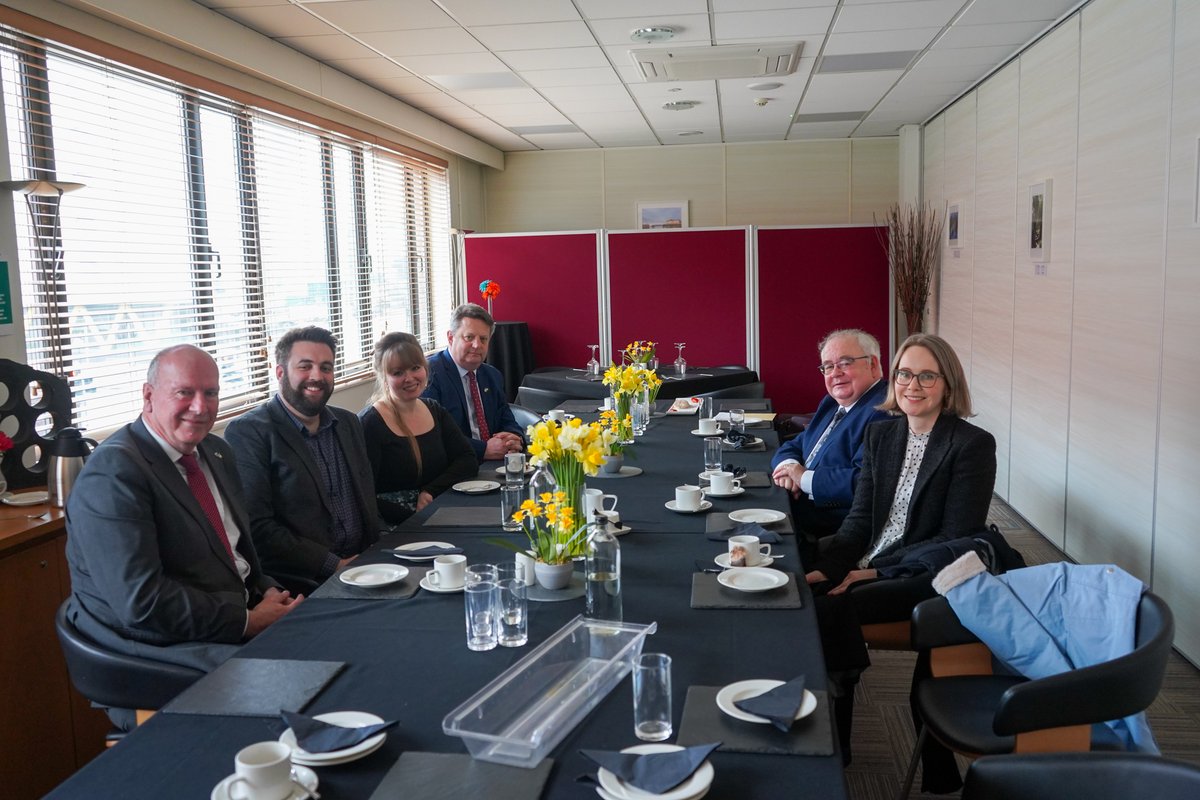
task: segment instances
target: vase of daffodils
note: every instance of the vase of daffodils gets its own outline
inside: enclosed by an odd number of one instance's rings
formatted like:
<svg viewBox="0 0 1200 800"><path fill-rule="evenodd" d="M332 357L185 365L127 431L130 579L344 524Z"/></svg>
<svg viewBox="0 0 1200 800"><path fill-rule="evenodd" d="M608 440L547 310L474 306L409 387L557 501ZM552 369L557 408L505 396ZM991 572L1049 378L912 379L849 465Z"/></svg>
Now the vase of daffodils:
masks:
<svg viewBox="0 0 1200 800"><path fill-rule="evenodd" d="M623 419L627 416L648 417L662 380L655 373L639 363L630 364L612 365L605 373L603 381L610 389L612 396L612 405L619 419ZM621 444L631 444L633 436L641 435L637 425L631 425L629 431L630 437L626 440L622 435ZM644 405L643 413L637 416L633 414L635 403Z"/></svg>
<svg viewBox="0 0 1200 800"><path fill-rule="evenodd" d="M619 473L624 463L626 450L633 441L632 420L627 400L623 415L617 410L609 409L602 412L598 423L612 434L614 440L610 447L610 452L605 461L602 468L605 473Z"/></svg>
<svg viewBox="0 0 1200 800"><path fill-rule="evenodd" d="M582 551L586 534L586 524L576 525L576 508L570 505L564 491L543 494L539 498L525 500L520 509L513 514L513 519L519 523L528 540L527 552L535 561L534 572L539 585L551 590L564 588L569 582L573 568L572 559ZM505 546L520 552L519 548L503 540Z"/></svg>

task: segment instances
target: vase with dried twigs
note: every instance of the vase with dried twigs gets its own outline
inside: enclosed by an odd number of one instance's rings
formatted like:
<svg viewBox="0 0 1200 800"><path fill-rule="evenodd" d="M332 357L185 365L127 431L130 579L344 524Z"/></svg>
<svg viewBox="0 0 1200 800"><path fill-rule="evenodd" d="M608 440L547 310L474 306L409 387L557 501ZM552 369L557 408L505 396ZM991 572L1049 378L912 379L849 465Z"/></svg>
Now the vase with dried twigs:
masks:
<svg viewBox="0 0 1200 800"><path fill-rule="evenodd" d="M919 206L894 204L886 212L887 240L880 231L880 241L887 249L889 266L898 299L905 317L909 334L922 331L925 310L929 299L933 274L939 259L942 231L942 213L927 203Z"/></svg>

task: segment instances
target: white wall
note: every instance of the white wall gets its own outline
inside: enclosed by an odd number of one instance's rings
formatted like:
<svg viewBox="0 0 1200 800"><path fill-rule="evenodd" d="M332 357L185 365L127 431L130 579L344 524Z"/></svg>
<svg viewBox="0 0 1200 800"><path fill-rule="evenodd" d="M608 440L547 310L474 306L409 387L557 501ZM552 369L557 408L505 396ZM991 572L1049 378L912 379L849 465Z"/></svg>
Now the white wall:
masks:
<svg viewBox="0 0 1200 800"><path fill-rule="evenodd" d="M1195 215L1200 125L1200 10L1195 3L1166 0L1095 0L925 126L925 196L936 202L960 203L965 240L958 257L944 249L939 295L939 330L953 343L969 370L978 421L998 437L998 492L1077 562L1117 563L1152 585L1176 609L1178 648L1200 661L1200 622L1187 612L1198 605L1200 564L1191 500L1200 484L1200 435L1193 407L1200 390L1200 269L1200 232ZM1041 276L1028 252L1029 186L1051 179L1050 257Z"/></svg>

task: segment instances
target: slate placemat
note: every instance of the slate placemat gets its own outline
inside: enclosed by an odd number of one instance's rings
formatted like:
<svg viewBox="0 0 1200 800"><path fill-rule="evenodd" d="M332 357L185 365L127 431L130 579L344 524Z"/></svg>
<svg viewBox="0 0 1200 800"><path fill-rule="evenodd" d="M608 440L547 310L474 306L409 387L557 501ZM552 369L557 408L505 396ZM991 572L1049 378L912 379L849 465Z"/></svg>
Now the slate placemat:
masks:
<svg viewBox="0 0 1200 800"><path fill-rule="evenodd" d="M402 581L390 585L370 588L347 585L339 579L340 572L329 578L309 596L314 598L333 599L374 600L408 599L413 596L419 587L419 582L427 571L428 567L416 567L408 564L409 573ZM352 563L348 569L358 565Z"/></svg>
<svg viewBox="0 0 1200 800"><path fill-rule="evenodd" d="M804 607L799 591L796 576L789 572L790 581L787 585L773 590L762 592L743 592L728 588L719 583L715 574L707 573L693 573L690 607L694 609L752 609L756 610L797 609Z"/></svg>
<svg viewBox="0 0 1200 800"><path fill-rule="evenodd" d="M487 798L491 800L537 800L540 796L554 762L547 758L532 770L476 760L465 754L409 751L402 754L371 796L371 800L391 800L402 797L406 800L462 800L466 798Z"/></svg>
<svg viewBox="0 0 1200 800"><path fill-rule="evenodd" d="M730 519L728 514L709 514L706 519L705 528L705 533L717 533L731 530L737 523ZM794 529L790 516L781 521L762 525L766 530L783 535L794 533Z"/></svg>
<svg viewBox="0 0 1200 800"><path fill-rule="evenodd" d="M423 522L423 526L430 527L500 527L499 501L495 507L458 507L450 506L437 508L430 517Z"/></svg>
<svg viewBox="0 0 1200 800"><path fill-rule="evenodd" d="M603 400L594 398L592 399L568 399L560 402L554 407L569 413L576 414L594 412L602 405Z"/></svg>
<svg viewBox="0 0 1200 800"><path fill-rule="evenodd" d="M718 411L726 411L739 408L747 412L767 413L771 411L771 403L766 400L760 400L747 398L741 399L730 399L718 399Z"/></svg>
<svg viewBox="0 0 1200 800"><path fill-rule="evenodd" d="M686 747L716 741L723 742L718 751L789 755L831 755L834 750L829 698L825 691L814 691L818 707L809 715L793 724L789 732L783 733L770 724L753 723L731 717L720 710L715 699L721 687L691 686L688 689L676 744Z"/></svg>
<svg viewBox="0 0 1200 800"><path fill-rule="evenodd" d="M160 710L164 713L259 717L278 717L282 709L299 711L325 687L344 666L345 662L280 659L253 659L236 657L228 660L178 695Z"/></svg>
<svg viewBox="0 0 1200 800"><path fill-rule="evenodd" d="M745 488L764 488L774 486L773 482L769 473L765 471L749 471L740 478L742 487Z"/></svg>

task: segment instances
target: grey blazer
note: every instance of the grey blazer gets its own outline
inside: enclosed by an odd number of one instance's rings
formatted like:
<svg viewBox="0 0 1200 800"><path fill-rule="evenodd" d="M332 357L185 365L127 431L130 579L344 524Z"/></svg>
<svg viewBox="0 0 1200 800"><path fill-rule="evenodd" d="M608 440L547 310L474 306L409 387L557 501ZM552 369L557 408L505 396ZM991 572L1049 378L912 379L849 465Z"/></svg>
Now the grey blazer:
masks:
<svg viewBox="0 0 1200 800"><path fill-rule="evenodd" d="M67 615L86 636L121 652L208 669L231 655L244 635L248 608L276 583L263 574L249 533L250 529L233 454L217 436L207 436L198 447L199 456L208 464L227 508L241 531L238 550L252 568L244 584L216 533L176 467L139 419L107 439L88 459L69 496L66 510L68 538L66 552L73 588Z"/></svg>
<svg viewBox="0 0 1200 800"><path fill-rule="evenodd" d="M934 425L915 483L902 538L877 556L871 564L902 555L907 549L934 539L950 539L973 532L984 526L994 487L996 465L994 437L988 432L954 416L943 413ZM870 548L887 521L900 477L908 436L907 418L903 417L872 423L866 427L864 464L857 483L853 506L836 534L827 541L811 569L822 571L831 582L838 584Z"/></svg>
<svg viewBox="0 0 1200 800"><path fill-rule="evenodd" d="M319 583L327 576L321 572L332 543L333 510L318 467L296 425L276 397L230 422L224 435L234 450L246 495L252 535L265 571L287 583L289 576ZM337 421L334 430L347 464L364 527L362 549L378 540L380 529L372 470L367 455L361 424L356 414L333 406L327 407Z"/></svg>

